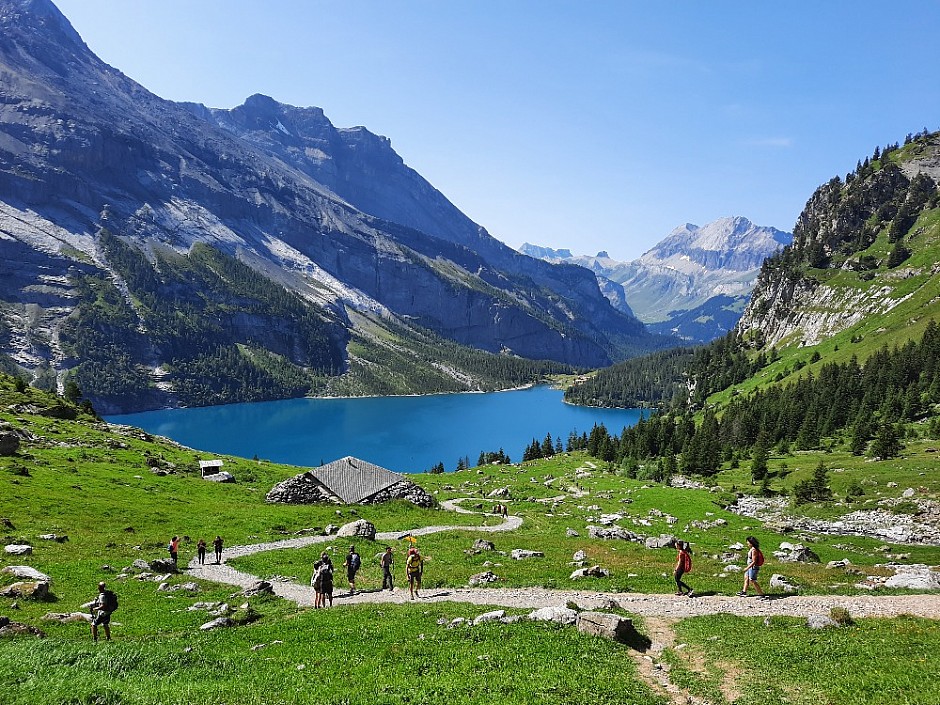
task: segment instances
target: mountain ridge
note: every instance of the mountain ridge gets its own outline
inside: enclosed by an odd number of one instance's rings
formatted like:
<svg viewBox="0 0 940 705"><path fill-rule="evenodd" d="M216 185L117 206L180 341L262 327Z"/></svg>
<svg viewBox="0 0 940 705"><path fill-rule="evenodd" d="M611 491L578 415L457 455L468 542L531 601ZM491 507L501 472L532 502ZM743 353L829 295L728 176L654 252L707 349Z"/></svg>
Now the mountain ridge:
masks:
<svg viewBox="0 0 940 705"><path fill-rule="evenodd" d="M512 251L466 217L395 154L388 140L361 128L335 129L319 108L294 108L257 94L230 112L162 100L95 56L52 3L42 0L1 0L0 21L6 39L0 49L0 184L4 195L0 218L0 269L18 272L1 286L4 350L33 375L64 375L84 364L62 342L61 329L79 307L100 306L103 289L91 287L99 301L83 299L75 278L102 277L124 299L144 331L159 306L144 311L102 248L101 233L106 230L139 251L150 267L188 277L183 268L163 267L167 257L187 257L195 243L207 244L300 296L334 331L333 344L345 347L364 336L395 356L385 339L425 339L424 331L484 351L586 366L603 366L620 357L664 345L637 320L613 310L590 274L570 265L552 266ZM131 362L150 391L173 388L173 362L158 341ZM221 309L230 338L219 342L227 346L265 346L258 333L235 324L245 316ZM198 300L207 281L164 282L164 290ZM363 373L363 363L347 350L344 370ZM414 350L409 363L416 372L429 364ZM87 374L91 398L105 402ZM214 324L206 319L198 324L211 337ZM374 335L389 322L397 332ZM190 306L193 317L203 316L203 308ZM370 191L355 185L382 182ZM129 323L121 335L135 335Z"/></svg>
<svg viewBox="0 0 940 705"><path fill-rule="evenodd" d="M551 261L567 261L595 271L605 293L610 292L613 284L612 303L617 307L621 295L629 307L653 332L675 336L688 342L706 342L727 333L738 320L765 258L790 241L793 236L775 228L755 225L741 215L719 219L703 226L687 223L677 227L638 259L628 262L618 262L602 251L595 256L571 256L570 250L555 250L524 244L519 251Z"/></svg>

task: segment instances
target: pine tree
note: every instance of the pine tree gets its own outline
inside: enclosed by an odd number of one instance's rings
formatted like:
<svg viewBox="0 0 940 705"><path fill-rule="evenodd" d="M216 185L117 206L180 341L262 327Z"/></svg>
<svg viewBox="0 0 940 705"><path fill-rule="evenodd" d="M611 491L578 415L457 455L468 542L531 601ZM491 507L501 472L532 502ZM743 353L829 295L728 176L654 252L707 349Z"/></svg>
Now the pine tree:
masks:
<svg viewBox="0 0 940 705"><path fill-rule="evenodd" d="M765 434L761 433L758 437L753 450L752 456L751 467L752 483L761 482L767 478L768 470L768 459L769 453Z"/></svg>

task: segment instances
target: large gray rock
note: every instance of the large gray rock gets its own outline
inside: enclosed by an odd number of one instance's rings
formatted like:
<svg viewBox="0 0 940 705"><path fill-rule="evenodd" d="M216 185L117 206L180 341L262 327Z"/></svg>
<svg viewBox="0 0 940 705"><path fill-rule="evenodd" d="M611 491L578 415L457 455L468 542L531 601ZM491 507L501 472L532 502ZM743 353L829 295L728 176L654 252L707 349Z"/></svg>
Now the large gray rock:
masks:
<svg viewBox="0 0 940 705"><path fill-rule="evenodd" d="M483 539L477 539L472 546L472 550L477 551L495 551L495 545L493 542Z"/></svg>
<svg viewBox="0 0 940 705"><path fill-rule="evenodd" d="M207 631L222 628L226 628L235 626L235 621L229 617L219 617L200 626L200 631Z"/></svg>
<svg viewBox="0 0 940 705"><path fill-rule="evenodd" d="M335 535L341 538L363 538L369 540L374 540L376 533L376 527L370 522L364 519L360 519L343 525Z"/></svg>
<svg viewBox="0 0 940 705"><path fill-rule="evenodd" d="M498 581L499 577L495 574L489 571L476 574L470 577L468 581L469 585L474 586L478 586L490 584Z"/></svg>
<svg viewBox="0 0 940 705"><path fill-rule="evenodd" d="M159 558L160 559L155 559L148 562L148 568L155 573L174 573L178 572L178 566L172 559L166 558L167 559Z"/></svg>
<svg viewBox="0 0 940 705"><path fill-rule="evenodd" d="M818 555L810 549L804 546L797 545L791 553L779 559L785 562L818 563L820 563L820 559Z"/></svg>
<svg viewBox="0 0 940 705"><path fill-rule="evenodd" d="M794 593L799 590L798 586L794 584L785 576L778 574L772 574L769 584L771 589L790 593Z"/></svg>
<svg viewBox="0 0 940 705"><path fill-rule="evenodd" d="M43 631L33 626L11 621L5 617L0 617L0 639L8 637L29 636L35 636L41 638L46 636Z"/></svg>
<svg viewBox="0 0 940 705"><path fill-rule="evenodd" d="M261 580L256 582L244 590L242 594L247 597L266 595L273 595L274 593L273 585L269 582L264 580Z"/></svg>
<svg viewBox="0 0 940 705"><path fill-rule="evenodd" d="M0 456L8 456L13 455L18 451L20 443L20 439L15 433L8 431L0 431Z"/></svg>
<svg viewBox="0 0 940 705"><path fill-rule="evenodd" d="M829 628L838 628L840 625L828 615L815 614L808 617L807 618L806 624L809 629L818 630Z"/></svg>
<svg viewBox="0 0 940 705"><path fill-rule="evenodd" d="M33 551L31 546L23 544L11 544L5 546L4 550L6 554L16 556L22 556L31 555Z"/></svg>
<svg viewBox="0 0 940 705"><path fill-rule="evenodd" d="M910 566L896 566L897 573L887 579L883 586L890 588L894 588L918 590L940 590L940 572L932 570L927 565L914 565Z"/></svg>
<svg viewBox="0 0 940 705"><path fill-rule="evenodd" d="M577 569L571 573L570 578L571 580L575 580L590 577L609 577L610 571L597 565L588 567L584 567Z"/></svg>
<svg viewBox="0 0 940 705"><path fill-rule="evenodd" d="M589 526L588 530L590 538L609 540L619 540L636 541L640 540L636 534L621 527L615 526L606 527L600 526Z"/></svg>
<svg viewBox="0 0 940 705"><path fill-rule="evenodd" d="M69 537L66 535L60 535L53 533L48 534L42 534L38 537L43 540L54 541L60 543L64 543L69 541Z"/></svg>
<svg viewBox="0 0 940 705"><path fill-rule="evenodd" d="M4 574L11 575L20 580L51 583L51 577L29 566L10 565L0 569L0 574Z"/></svg>
<svg viewBox="0 0 940 705"><path fill-rule="evenodd" d="M544 557L544 552L525 549L513 549L510 555L513 560L522 560L527 558Z"/></svg>
<svg viewBox="0 0 940 705"><path fill-rule="evenodd" d="M550 621L562 624L574 624L577 618L578 614L575 610L562 606L552 606L536 609L528 615L529 619L535 621Z"/></svg>
<svg viewBox="0 0 940 705"><path fill-rule="evenodd" d="M638 634L633 625L632 620L615 614L609 613L587 611L577 614L576 625L579 632L627 644L637 644L642 641L642 637Z"/></svg>
<svg viewBox="0 0 940 705"><path fill-rule="evenodd" d="M39 619L43 621L52 621L60 623L89 622L93 619L90 613L79 612L59 613L49 612Z"/></svg>
<svg viewBox="0 0 940 705"><path fill-rule="evenodd" d="M23 581L14 583L0 591L0 597L37 599L41 600L49 597L49 583L45 581Z"/></svg>
<svg viewBox="0 0 940 705"><path fill-rule="evenodd" d="M644 542L647 549L675 548L676 543L676 536L663 534L658 537L647 537Z"/></svg>
<svg viewBox="0 0 940 705"><path fill-rule="evenodd" d="M472 623L473 627L486 622L499 621L505 616L505 610L500 609L484 613L473 619Z"/></svg>

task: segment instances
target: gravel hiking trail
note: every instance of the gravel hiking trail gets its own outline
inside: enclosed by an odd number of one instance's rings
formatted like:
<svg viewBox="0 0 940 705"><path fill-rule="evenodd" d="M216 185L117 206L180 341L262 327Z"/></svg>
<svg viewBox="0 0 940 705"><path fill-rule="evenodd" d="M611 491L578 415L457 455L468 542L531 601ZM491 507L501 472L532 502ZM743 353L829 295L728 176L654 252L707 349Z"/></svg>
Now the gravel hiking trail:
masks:
<svg viewBox="0 0 940 705"><path fill-rule="evenodd" d="M423 589L418 602L460 602L479 605L532 609L562 605L570 601L585 609L603 609L615 602L624 610L641 616L674 619L722 613L743 616L785 616L804 617L828 613L833 607L846 608L853 617L891 617L906 615L940 619L940 596L924 594L896 595L802 595L774 596L770 599L709 594L689 598L666 594L611 593L599 591L552 589L533 587L509 588L483 588L459 587ZM300 537L271 542L229 547L224 550L221 564L208 563L200 566L194 557L187 569L188 576L244 588L256 583L260 578L228 566L225 561L265 551L283 550L337 541L336 535ZM376 542L393 541L407 535L420 536L446 531L458 531L488 533L513 531L523 525L522 517L510 515L501 523L487 526L461 526L435 525L399 531L376 533ZM334 592L334 605L372 603L410 603L407 589L397 588L393 591L363 590L351 595L341 591ZM276 581L272 583L275 594L302 606L314 606L314 589L306 584ZM460 502L477 500L455 499L441 502L442 508L459 513L475 514L460 506Z"/></svg>

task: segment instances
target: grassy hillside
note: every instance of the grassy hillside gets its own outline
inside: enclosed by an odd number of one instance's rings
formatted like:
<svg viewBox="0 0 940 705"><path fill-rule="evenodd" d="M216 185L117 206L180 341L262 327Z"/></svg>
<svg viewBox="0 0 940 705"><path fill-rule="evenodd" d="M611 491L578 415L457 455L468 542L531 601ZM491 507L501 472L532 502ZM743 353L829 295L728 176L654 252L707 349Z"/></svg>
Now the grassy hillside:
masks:
<svg viewBox="0 0 940 705"><path fill-rule="evenodd" d="M185 535L180 560L192 558L196 538L222 534L228 546L286 538L302 530L365 517L382 531L436 524L479 524L486 519L397 503L379 507L277 506L263 502L267 489L299 468L236 458L224 459L239 482L224 486L199 480L196 461L207 455L127 427L109 427L54 397L28 388L19 393L9 377L0 377L0 423L25 436L16 455L0 458L0 515L5 543L30 543L34 555L19 558L0 553L0 565L30 565L52 576L52 598L42 601L0 599L0 615L44 629L48 637L0 639L0 677L7 685L4 702L116 703L483 703L664 703L642 677L627 647L577 634L572 628L523 623L448 630L437 621L480 614L488 608L456 604L409 604L305 610L275 598L251 598L251 608L261 617L254 623L223 631L199 632L207 612L187 609L200 601L226 601L236 608L246 601L229 587L200 582L199 592L159 592L154 582L116 578L116 572L137 558L162 558L170 535ZM577 452L518 466L493 466L460 473L414 478L439 497L470 497L467 507L489 508L492 489L509 487L511 511L526 520L520 531L492 536L498 551L527 548L544 551L546 558L514 561L503 555L465 553L479 535L461 531L422 537L427 586L462 586L490 560L502 586L540 586L626 592L671 592L672 549L651 550L638 543L589 539L585 528L603 513L624 513L619 523L647 536L674 532L694 543L695 569L688 580L701 592L732 593L740 586L739 574L723 574L720 554L752 532L771 550L785 537L722 509L732 484L745 484L744 470L726 470L716 478L726 491L681 490L604 471L604 464ZM854 594L855 575L824 567L827 560L847 557L865 573L878 574L882 542L861 537L798 537L821 556L823 564L778 564L770 557L769 572L783 572L809 592ZM794 681L806 698L821 692L805 679L799 656L812 656L818 642L802 640L807 628L793 620L778 620L761 639L762 663L773 663L779 684L751 702L789 702ZM924 450L902 461L874 465L834 456L845 472L832 475L836 493L852 477L866 478L869 502L899 494L909 482L936 497L935 478L922 475L932 456ZM86 623L60 624L41 620L47 612L69 612L92 598L97 581L108 580L122 597L111 643L91 644ZM862 659L875 644L904 628L916 634L917 649L936 650L937 633L916 620L865 620L845 637L860 644L850 657ZM304 583L309 579L312 550L260 553L235 564L262 577L291 576ZM678 626L683 639L710 654L711 636L753 628L745 618ZM811 470L815 456L771 457L774 487L784 487ZM577 549L612 572L610 577L571 582L569 561ZM930 678L923 678L925 696L905 679L903 663L873 665L874 674L905 685L910 702L927 702ZM828 703L855 703L856 669L840 668L831 675L839 687ZM381 578L371 557L381 546L358 542L366 564L360 587L378 587ZM908 553L910 562L940 563L939 548L904 546L889 550ZM750 667L752 657L723 643L720 663ZM691 690L711 687L693 670L688 677ZM39 539L45 532L69 535L65 543ZM169 580L174 586L189 581L185 572ZM918 666L924 674L935 673L934 661ZM888 476L902 482L896 489L886 486ZM726 521L700 529L691 523ZM344 552L346 541L333 543L332 550ZM0 586L14 582L4 574Z"/></svg>

